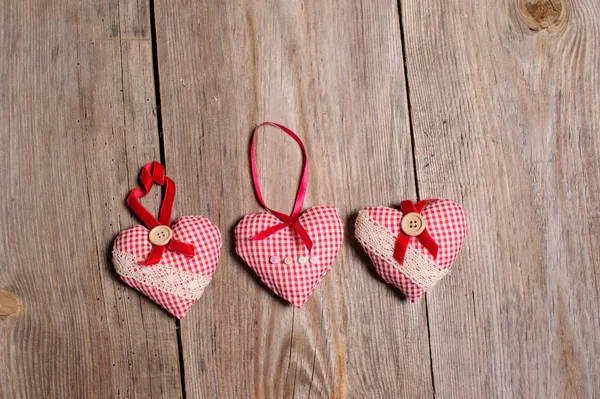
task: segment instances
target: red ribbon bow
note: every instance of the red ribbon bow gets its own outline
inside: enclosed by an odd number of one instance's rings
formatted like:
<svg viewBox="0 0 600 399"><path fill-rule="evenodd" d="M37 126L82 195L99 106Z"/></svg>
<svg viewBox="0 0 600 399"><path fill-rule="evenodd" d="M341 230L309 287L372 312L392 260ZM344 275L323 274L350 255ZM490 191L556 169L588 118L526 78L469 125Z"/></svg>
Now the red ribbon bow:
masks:
<svg viewBox="0 0 600 399"><path fill-rule="evenodd" d="M258 199L262 206L268 211L283 222L272 226L251 238L251 240L262 240L270 236L287 227L292 226L299 235L308 251L310 252L313 246L313 242L306 230L298 220L302 212L303 203L305 198L308 182L308 159L305 147L300 138L285 126L271 122L265 122L256 127L253 134L250 151L252 174L253 182ZM295 140L299 145L303 153L304 161L302 176L299 186L296 199L292 213L289 216L271 209L266 206L260 189L259 179L255 155L255 138L260 127L266 125L271 125L277 127Z"/></svg>
<svg viewBox="0 0 600 399"><path fill-rule="evenodd" d="M412 237L406 234L400 228L400 231L396 243L394 254L394 258L402 265L404 260L409 243ZM438 250L439 249L438 245L428 231L426 227L420 234L416 237L431 254L434 258L437 258ZM430 202L435 201L434 199L429 199L427 200L420 201L415 204L409 200L401 202L400 207L403 213L403 217L410 213L416 213L421 214L425 206Z"/></svg>
<svg viewBox="0 0 600 399"><path fill-rule="evenodd" d="M170 226L173 204L176 191L175 182L165 175L165 167L161 164L155 161L147 164L143 167L140 176L141 187L133 188L127 199L127 203L131 209L150 230L161 225ZM154 265L160 262L166 249L192 258L195 254L195 249L193 245L172 238L166 246L157 246L153 244L152 249L147 258L142 264L149 265ZM158 221L138 200L149 193L153 183L166 186L164 198L161 207Z"/></svg>

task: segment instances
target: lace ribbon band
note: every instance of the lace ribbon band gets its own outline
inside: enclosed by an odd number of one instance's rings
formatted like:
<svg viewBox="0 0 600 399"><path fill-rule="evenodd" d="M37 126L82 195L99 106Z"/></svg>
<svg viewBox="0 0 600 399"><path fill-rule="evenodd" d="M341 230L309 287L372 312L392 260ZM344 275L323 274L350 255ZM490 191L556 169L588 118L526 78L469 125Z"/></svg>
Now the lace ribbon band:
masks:
<svg viewBox="0 0 600 399"><path fill-rule="evenodd" d="M152 287L164 292L183 298L191 300L195 300L202 296L204 289L211 282L211 277L183 271L178 269L160 264L161 263L151 266L146 266L139 264L144 260L135 258L132 254L119 251L115 249L113 252L113 261L116 270L121 277L132 279L139 283Z"/></svg>
<svg viewBox="0 0 600 399"><path fill-rule="evenodd" d="M435 262L422 254L411 246L407 247L403 265L399 264L394 255L397 238L390 231L370 217L367 211L360 211L356 222L355 233L356 237L362 245L372 253L397 269L414 284L426 291L435 284L448 273L449 269L439 270Z"/></svg>

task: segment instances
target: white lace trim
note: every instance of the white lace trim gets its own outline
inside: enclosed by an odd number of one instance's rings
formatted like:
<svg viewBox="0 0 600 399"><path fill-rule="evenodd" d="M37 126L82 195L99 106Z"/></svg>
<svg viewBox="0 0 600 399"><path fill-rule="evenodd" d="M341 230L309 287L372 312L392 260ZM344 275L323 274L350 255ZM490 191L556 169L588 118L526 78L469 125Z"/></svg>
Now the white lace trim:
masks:
<svg viewBox="0 0 600 399"><path fill-rule="evenodd" d="M448 273L449 269L439 270L434 261L426 257L409 245L405 257L403 265L400 265L393 256L397 237L393 235L390 231L370 217L366 211L360 211L356 221L355 231L355 235L361 244L371 252L400 271L406 277L413 283L426 291L434 285Z"/></svg>
<svg viewBox="0 0 600 399"><path fill-rule="evenodd" d="M211 277L183 271L172 267L159 264L151 266L139 265L141 260L128 253L122 252L115 248L113 251L113 262L116 270L121 277L129 278L134 280L139 283L153 287L161 291L175 295L179 297L191 300L195 300L202 296L204 289L211 282Z"/></svg>

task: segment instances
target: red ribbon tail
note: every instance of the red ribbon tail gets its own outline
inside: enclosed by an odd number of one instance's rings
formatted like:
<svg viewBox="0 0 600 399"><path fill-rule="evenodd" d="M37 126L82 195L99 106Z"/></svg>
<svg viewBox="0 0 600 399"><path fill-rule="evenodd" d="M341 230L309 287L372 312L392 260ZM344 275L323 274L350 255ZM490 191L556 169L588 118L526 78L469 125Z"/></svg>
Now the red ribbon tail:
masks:
<svg viewBox="0 0 600 399"><path fill-rule="evenodd" d="M149 254L147 259L143 262L140 262L146 266L150 266L155 265L160 262L161 258L165 251L166 247L164 246L155 246L153 245L152 249Z"/></svg>
<svg viewBox="0 0 600 399"><path fill-rule="evenodd" d="M290 223L285 222L273 226L263 231L251 238L251 240L256 241L262 240L267 238L272 235L278 232L286 227L290 225Z"/></svg>
<svg viewBox="0 0 600 399"><path fill-rule="evenodd" d="M404 260L406 253L410 240L410 236L406 235L402 232L399 232L393 256L400 265L403 265Z"/></svg>
<svg viewBox="0 0 600 399"><path fill-rule="evenodd" d="M425 247L430 253L433 257L435 259L437 258L439 247L438 245L433 238L426 229L418 236L419 241L425 246Z"/></svg>
<svg viewBox="0 0 600 399"><path fill-rule="evenodd" d="M141 263L147 266L157 265L161 260L164 253L167 248L170 251L182 254L187 257L195 257L195 249L194 245L182 242L178 240L172 239L167 246L157 246L153 245L152 249L149 254L146 260Z"/></svg>
<svg viewBox="0 0 600 399"><path fill-rule="evenodd" d="M173 239L169 242L169 243L167 247L170 251L176 252L182 254L187 257L194 257L195 255L195 249L194 245L177 240Z"/></svg>
<svg viewBox="0 0 600 399"><path fill-rule="evenodd" d="M305 246L309 252L311 251L313 246L313 242L305 228L304 228L300 222L297 221L293 223L293 226L297 232L300 236Z"/></svg>

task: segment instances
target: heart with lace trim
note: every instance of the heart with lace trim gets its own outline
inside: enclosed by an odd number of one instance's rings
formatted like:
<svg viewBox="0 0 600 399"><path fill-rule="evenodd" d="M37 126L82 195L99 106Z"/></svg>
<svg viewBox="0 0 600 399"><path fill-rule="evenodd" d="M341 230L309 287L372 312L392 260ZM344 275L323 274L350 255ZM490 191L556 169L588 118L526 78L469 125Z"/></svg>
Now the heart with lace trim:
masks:
<svg viewBox="0 0 600 399"><path fill-rule="evenodd" d="M184 318L196 300L200 298L210 281L219 261L221 244L221 236L217 227L205 217L199 216L186 216L179 219L171 226L173 238L194 246L195 254L191 258L179 253L166 250L158 264L146 266L142 264L152 249L152 244L149 239L149 231L146 227L139 225L121 232L115 240L113 248L113 261L116 270L124 282L131 287L141 292L180 320Z"/></svg>
<svg viewBox="0 0 600 399"><path fill-rule="evenodd" d="M430 201L420 213L426 222L427 230L438 246L438 252L435 258L416 237L411 237L409 242L404 260L401 265L393 256L397 238L401 231L401 222L404 215L402 211L392 208L379 206L367 207L360 211L356 221L355 235L359 242L372 261L378 274L388 283L397 287L413 302L417 302L420 298L449 272L462 247L468 227L463 207L448 199Z"/></svg>
<svg viewBox="0 0 600 399"><path fill-rule="evenodd" d="M314 243L310 253L301 238L293 227L289 226L263 240L256 241L251 239L261 232L281 222L277 217L267 212L254 213L246 215L235 228L236 252L254 271L273 292L299 308L309 299L316 287L331 267L340 249L343 238L343 224L335 207L327 206L316 206L306 210L297 218Z"/></svg>

